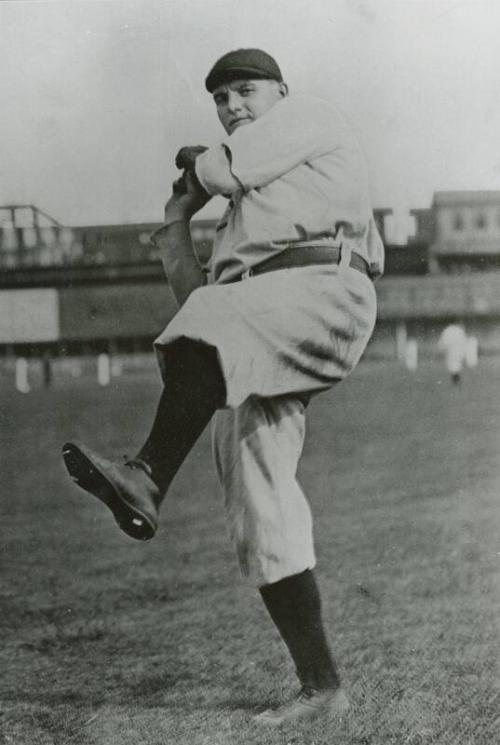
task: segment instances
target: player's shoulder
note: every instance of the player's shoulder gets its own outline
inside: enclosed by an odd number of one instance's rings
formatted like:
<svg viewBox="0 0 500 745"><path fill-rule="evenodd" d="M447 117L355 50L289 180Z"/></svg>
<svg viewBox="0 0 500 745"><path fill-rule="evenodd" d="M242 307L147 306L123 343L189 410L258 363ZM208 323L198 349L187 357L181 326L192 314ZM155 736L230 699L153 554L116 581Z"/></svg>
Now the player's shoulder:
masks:
<svg viewBox="0 0 500 745"><path fill-rule="evenodd" d="M338 103L331 98L324 97L319 95L303 91L297 91L289 94L284 100L290 111L297 114L301 111L302 117L306 116L310 119L315 119L322 122L337 126L342 123L344 125L348 124L347 118Z"/></svg>

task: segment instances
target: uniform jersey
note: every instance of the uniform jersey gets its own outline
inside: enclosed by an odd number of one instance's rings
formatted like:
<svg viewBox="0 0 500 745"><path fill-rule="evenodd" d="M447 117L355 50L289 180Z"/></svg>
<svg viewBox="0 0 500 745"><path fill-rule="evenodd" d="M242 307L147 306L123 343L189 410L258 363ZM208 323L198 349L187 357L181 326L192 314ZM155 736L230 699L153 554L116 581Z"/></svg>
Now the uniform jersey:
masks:
<svg viewBox="0 0 500 745"><path fill-rule="evenodd" d="M196 173L203 187L212 195L223 194L230 196L228 206L217 227L212 260L212 271L215 282L229 282L246 270L291 245L304 244L347 245L367 261L373 277L381 276L384 265L383 245L375 225L370 200L367 170L359 145L342 115L331 105L320 99L304 95L294 95L282 99L260 118L249 125L240 126L233 133L198 157L196 161Z"/></svg>

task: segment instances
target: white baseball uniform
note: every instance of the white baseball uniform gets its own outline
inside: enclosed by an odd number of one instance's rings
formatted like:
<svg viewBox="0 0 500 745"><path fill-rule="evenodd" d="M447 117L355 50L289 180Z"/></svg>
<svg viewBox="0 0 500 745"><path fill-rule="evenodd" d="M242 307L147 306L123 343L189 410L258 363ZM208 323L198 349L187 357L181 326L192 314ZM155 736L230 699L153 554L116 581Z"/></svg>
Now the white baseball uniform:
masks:
<svg viewBox="0 0 500 745"><path fill-rule="evenodd" d="M376 313L376 296L371 278L349 265L352 250L365 259L374 278L382 274L384 262L383 245L373 220L366 169L360 149L343 117L330 105L320 99L299 95L285 97L257 120L238 129L196 159L196 173L206 191L231 197L217 228L211 265L213 284L195 290L155 342L158 348L182 336L216 346L226 384L227 408L217 411L212 422L214 459L223 491L231 536L234 541L243 575L260 587L315 566L311 511L295 475L305 435L304 396L329 388L354 369L373 331ZM297 245L343 246L340 264L287 268L240 280L242 273L266 259Z"/></svg>
<svg viewBox="0 0 500 745"><path fill-rule="evenodd" d="M467 336L463 326L453 323L444 328L440 336L438 343L440 350L444 352L447 370L452 375L459 375L466 360L467 350Z"/></svg>

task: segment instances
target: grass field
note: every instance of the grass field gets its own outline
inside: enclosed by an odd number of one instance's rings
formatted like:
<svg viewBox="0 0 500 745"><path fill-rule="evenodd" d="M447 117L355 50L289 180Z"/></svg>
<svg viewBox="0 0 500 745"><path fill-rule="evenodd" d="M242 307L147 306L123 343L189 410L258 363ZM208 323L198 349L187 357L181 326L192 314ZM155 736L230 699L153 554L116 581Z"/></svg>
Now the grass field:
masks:
<svg viewBox="0 0 500 745"><path fill-rule="evenodd" d="M488 359L467 376L460 390L452 387L438 363L425 363L415 374L382 362L363 362L350 380L311 404L308 437L300 474L315 516L319 576L328 631L353 707L345 720L274 732L257 729L251 714L288 696L297 688L293 669L255 591L243 584L227 537L220 499L211 466L208 432L204 434L178 476L163 508L161 529L153 542L141 545L121 534L105 507L76 488L65 475L59 453L63 440L77 436L110 455L132 454L146 433L160 386L155 371L123 376L104 389L88 378L56 378L54 388L19 395L4 375L0 396L2 449L0 741L3 745L287 745L497 745L500 741L500 360Z"/></svg>

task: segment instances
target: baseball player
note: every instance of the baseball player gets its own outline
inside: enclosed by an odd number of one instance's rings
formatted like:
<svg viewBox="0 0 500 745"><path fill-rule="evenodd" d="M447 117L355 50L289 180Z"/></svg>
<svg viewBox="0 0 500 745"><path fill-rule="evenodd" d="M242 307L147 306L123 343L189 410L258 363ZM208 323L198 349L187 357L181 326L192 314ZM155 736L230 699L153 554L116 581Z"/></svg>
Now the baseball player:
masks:
<svg viewBox="0 0 500 745"><path fill-rule="evenodd" d="M452 383L456 386L460 384L464 364L467 358L467 347L468 339L463 325L456 319L443 329L438 341L438 347L445 357L445 363Z"/></svg>
<svg viewBox="0 0 500 745"><path fill-rule="evenodd" d="M292 657L301 686L298 696L274 710L266 710L255 717L260 724L275 725L326 714L341 716L349 706L325 634L316 579L311 511L296 475L305 435L305 410L310 397L344 379L359 361L375 325L376 299L373 280L383 272L383 246L373 221L365 164L357 142L341 114L331 104L308 95L290 95L276 60L259 49L238 49L219 58L205 80L226 134L213 146L182 147L175 162L183 172L165 208L165 223L154 235L179 310L155 343L164 385L151 433L135 458L125 464L114 463L79 443L67 443L63 449L66 465L75 482L106 504L125 533L137 539L152 539L157 527L159 505L188 451L211 419L215 467L222 487L229 527L243 575L257 588ZM216 230L208 284L194 254L188 221L214 195L225 195L228 204Z"/></svg>

